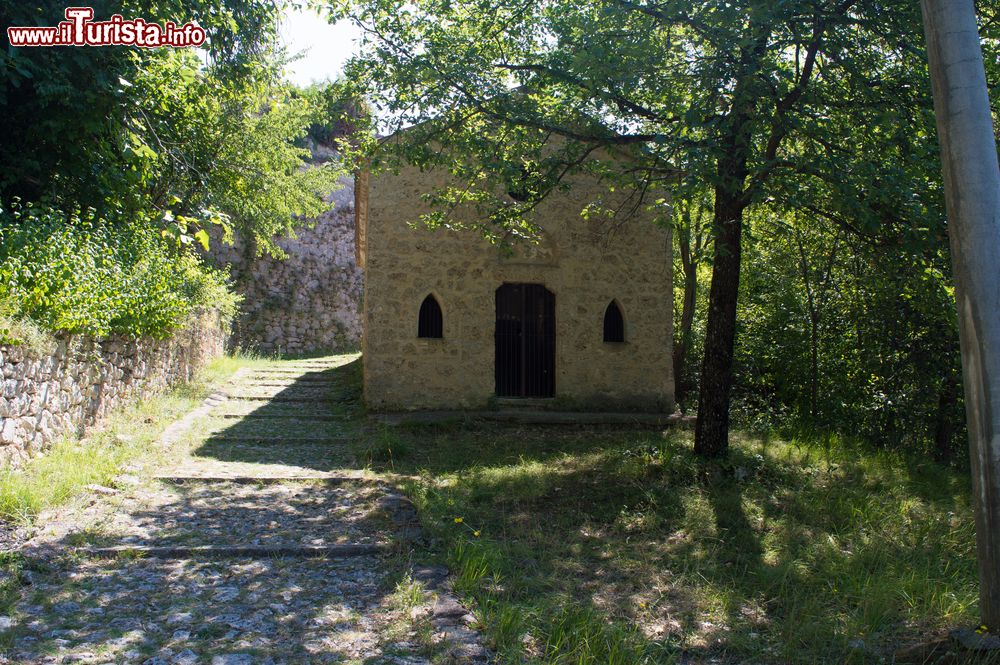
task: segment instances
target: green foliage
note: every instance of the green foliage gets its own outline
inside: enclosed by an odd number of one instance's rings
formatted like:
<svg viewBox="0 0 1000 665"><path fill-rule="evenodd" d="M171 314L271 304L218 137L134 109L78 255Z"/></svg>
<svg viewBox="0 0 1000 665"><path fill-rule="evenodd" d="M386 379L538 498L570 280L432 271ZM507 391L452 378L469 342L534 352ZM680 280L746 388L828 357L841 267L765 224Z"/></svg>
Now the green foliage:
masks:
<svg viewBox="0 0 1000 665"><path fill-rule="evenodd" d="M133 58L136 48L11 48L4 42L0 51L0 117L0 161L6 166L0 176L0 202L7 204L16 195L27 201L54 195L60 197L63 207L72 207L69 203L98 208L128 191L114 188L115 176L127 167L126 115L136 109L125 91L144 61L170 57L171 49L153 49ZM116 14L156 21L196 21L209 33L206 49L216 75L229 81L263 77L275 67L266 65L276 32L279 6L269 0L207 0L163 1L101 0L90 3L98 20ZM55 25L64 18L65 2L55 0L27 3L16 0L0 0L0 21L4 25Z"/></svg>
<svg viewBox="0 0 1000 665"><path fill-rule="evenodd" d="M3 339L26 343L34 326L50 332L165 336L182 323L193 307L210 304L231 318L238 304L227 288L227 275L206 268L193 250L207 247L212 236L229 241L235 229L260 251L281 254L274 237L291 233L296 222L328 209L324 201L340 172L327 165L306 169L309 153L296 145L317 114L309 100L280 84L282 57L273 47L280 5L266 0L247 2L213 1L133 3L128 0L111 0L94 4L97 19L116 14L158 21L197 21L208 33L207 64L191 49L8 49L0 55L0 98L0 158L6 166L0 177L0 207L9 208L0 231L0 293L4 301ZM0 15L5 25L56 25L66 5L51 1L34 5L0 0ZM39 203L38 208L18 207L20 199Z"/></svg>
<svg viewBox="0 0 1000 665"><path fill-rule="evenodd" d="M312 85L298 92L307 99L313 111L313 119L308 129L308 137L318 143L329 145L346 142L356 137L360 127L366 125L361 103L351 97L353 90L348 81L340 80L335 82Z"/></svg>
<svg viewBox="0 0 1000 665"><path fill-rule="evenodd" d="M764 206L748 218L738 310L738 339L735 352L733 417L740 428L755 431L830 433L858 437L874 445L932 452L941 459L955 460L964 457L964 407L961 393L959 348L947 245L916 252L897 243L875 243L840 228L819 223L804 214ZM699 289L693 317L690 355L701 356L708 305L709 268L703 264L698 272ZM688 363L684 377L696 386L699 369ZM676 300L680 301L682 268L678 260Z"/></svg>
<svg viewBox="0 0 1000 665"><path fill-rule="evenodd" d="M108 188L127 193L127 208L138 210L149 208L164 211L171 221L192 229L221 224L228 239L230 227L255 243L258 250L281 255L274 236L290 234L297 219L315 217L329 207L322 198L334 189L341 171L326 163L305 168L310 156L306 149L296 146L317 114L308 98L270 80L220 78L214 70L203 70L195 54L175 51L161 56L138 55L135 76L123 93L129 101L124 155L129 165Z"/></svg>
<svg viewBox="0 0 1000 665"><path fill-rule="evenodd" d="M0 344L18 345L38 355L45 355L54 349L55 340L52 334L44 329L37 323L17 313L17 308L14 303L4 297L0 302Z"/></svg>
<svg viewBox="0 0 1000 665"><path fill-rule="evenodd" d="M736 412L743 427L818 430L859 436L879 446L901 446L947 456L962 449L962 405L958 384L960 357L947 250L915 253L899 247L874 246L843 230L815 225L795 214L770 212L753 217L741 284L740 337L736 354Z"/></svg>
<svg viewBox="0 0 1000 665"><path fill-rule="evenodd" d="M455 205L468 202L480 211L487 233L497 225L519 230L531 205L580 169L598 168L610 183L625 181L640 186L646 205L657 202L656 187L668 184L679 196L725 185L744 207L770 200L791 209L823 211L817 222L849 225L862 234L898 236L912 243L933 243L942 218L927 64L908 36L921 33L919 7L895 0L875 3L739 2L720 7L717 3L670 0L653 4L612 0L571 0L499 7L476 0L352 0L341 10L367 29L370 41L349 67L350 79L381 113L380 135L407 126L396 142L364 145L380 158L444 167L459 178L457 186L432 194L441 211L428 221L444 225ZM501 196L465 191L466 182L505 192L512 180L522 183L529 202L518 206ZM626 165L581 159L598 148L635 147Z"/></svg>
<svg viewBox="0 0 1000 665"><path fill-rule="evenodd" d="M412 450L408 444L404 443L393 429L384 427L379 430L378 435L373 437L369 446L363 451L362 456L365 466L372 467L393 469L397 460L404 460L412 457Z"/></svg>
<svg viewBox="0 0 1000 665"><path fill-rule="evenodd" d="M1000 22L1000 8L990 3L979 3L977 9L980 19L980 31L987 81L990 93L990 98L993 111L994 127L997 137L998 144L1000 144L1000 35L996 34L995 26Z"/></svg>
<svg viewBox="0 0 1000 665"><path fill-rule="evenodd" d="M219 307L229 317L235 312L236 298L229 293L226 274L209 270L192 252L179 251L149 224L130 220L112 223L91 213L68 212L28 205L14 208L0 221L0 295L14 318L28 318L48 331L105 336L114 333L163 337L182 324L193 308L201 306Z"/></svg>
<svg viewBox="0 0 1000 665"><path fill-rule="evenodd" d="M0 114L5 120L0 129L0 159L6 166L0 177L0 206L16 200L51 201L63 209L94 208L102 217L158 217L179 241L208 243L208 227L222 225L222 238L229 239L231 226L257 244L258 250L280 254L273 236L290 233L297 218L313 218L328 207L322 198L333 189L339 172L328 166L306 169L308 152L294 145L316 116L308 98L294 93L279 81L283 58L273 44L281 4L265 0L132 3L128 0L111 0L94 5L96 18L119 14L161 21L197 20L209 33L207 65L192 49L132 49L116 48L8 49L0 55ZM66 5L49 0L39 6L0 0L0 17L5 25L56 25Z"/></svg>

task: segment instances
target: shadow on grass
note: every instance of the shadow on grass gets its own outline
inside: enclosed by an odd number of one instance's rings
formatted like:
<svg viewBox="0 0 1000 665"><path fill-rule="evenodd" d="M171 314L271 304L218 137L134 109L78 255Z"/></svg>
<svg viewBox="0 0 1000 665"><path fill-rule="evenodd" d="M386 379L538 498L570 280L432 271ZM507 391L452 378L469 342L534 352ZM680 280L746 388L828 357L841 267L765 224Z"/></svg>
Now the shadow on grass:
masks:
<svg viewBox="0 0 1000 665"><path fill-rule="evenodd" d="M529 428L514 430L457 426L449 428L413 428L392 432L393 445L409 453L394 460L394 469L424 475L410 487L429 525L449 544L453 564L469 578L464 588L485 608L488 626L513 663L525 653L547 663L600 663L612 657L611 644L627 650L633 663L715 659L772 663L871 662L890 657L897 647L923 639L926 633L975 621L976 580L974 542L962 481L952 469L925 467L917 484L897 458L848 449L821 456L816 450L775 441L763 449L757 441L737 442L727 462L706 465L693 458L687 433L611 432L566 432ZM577 638L565 635L564 625L577 625Z"/></svg>

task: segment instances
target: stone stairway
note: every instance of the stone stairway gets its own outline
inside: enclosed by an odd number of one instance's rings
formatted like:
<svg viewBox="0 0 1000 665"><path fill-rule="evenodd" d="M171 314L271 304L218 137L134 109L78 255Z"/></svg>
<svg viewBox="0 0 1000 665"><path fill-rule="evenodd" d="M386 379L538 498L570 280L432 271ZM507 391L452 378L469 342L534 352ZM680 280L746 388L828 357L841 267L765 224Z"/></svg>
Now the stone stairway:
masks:
<svg viewBox="0 0 1000 665"><path fill-rule="evenodd" d="M349 663L417 665L433 662L477 663L489 660L474 620L448 591L446 569L413 567L408 562L421 535L414 506L386 480L355 468L350 442L357 434L358 393L346 357L304 361L276 361L239 371L228 385L182 427L172 428L168 444L186 450L160 466L129 475L135 479L126 490L111 490L53 519L22 551L29 561L39 562L29 574L31 590L18 606L5 657L11 662L130 662L158 665L174 663ZM400 600L416 593L422 599L413 607Z"/></svg>

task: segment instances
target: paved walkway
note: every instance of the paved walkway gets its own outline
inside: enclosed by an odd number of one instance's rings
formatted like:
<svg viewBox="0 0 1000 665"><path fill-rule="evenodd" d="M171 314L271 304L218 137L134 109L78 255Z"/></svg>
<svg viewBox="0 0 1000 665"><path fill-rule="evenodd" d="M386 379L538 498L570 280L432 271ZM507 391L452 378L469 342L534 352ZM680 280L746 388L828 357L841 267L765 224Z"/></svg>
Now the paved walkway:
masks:
<svg viewBox="0 0 1000 665"><path fill-rule="evenodd" d="M130 662L147 664L350 663L380 664L477 663L489 661L473 619L448 591L447 570L410 565L420 534L413 506L386 481L356 470L348 442L357 430L357 360L354 356L296 361L277 361L240 370L222 394L168 432L164 463L128 469L115 490L94 487L90 495L45 520L39 534L24 547L30 583L12 621L1 662Z"/></svg>

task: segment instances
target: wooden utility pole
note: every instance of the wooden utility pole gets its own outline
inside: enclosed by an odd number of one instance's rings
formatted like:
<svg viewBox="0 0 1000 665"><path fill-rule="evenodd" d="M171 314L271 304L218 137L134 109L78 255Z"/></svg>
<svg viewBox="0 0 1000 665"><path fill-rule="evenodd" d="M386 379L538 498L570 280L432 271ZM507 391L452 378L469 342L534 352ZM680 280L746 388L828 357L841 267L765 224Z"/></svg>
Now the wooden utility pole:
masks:
<svg viewBox="0 0 1000 665"><path fill-rule="evenodd" d="M921 0L941 152L951 252L958 313L970 448L980 581L980 610L983 624L994 634L1000 632L1000 170L973 0Z"/></svg>

